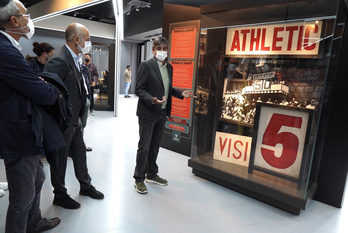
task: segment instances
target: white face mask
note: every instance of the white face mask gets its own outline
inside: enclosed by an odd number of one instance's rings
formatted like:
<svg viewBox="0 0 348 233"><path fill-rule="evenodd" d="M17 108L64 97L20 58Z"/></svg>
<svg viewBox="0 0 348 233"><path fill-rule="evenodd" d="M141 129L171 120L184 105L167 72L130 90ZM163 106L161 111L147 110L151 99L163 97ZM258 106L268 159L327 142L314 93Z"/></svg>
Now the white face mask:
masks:
<svg viewBox="0 0 348 233"><path fill-rule="evenodd" d="M162 61L166 59L167 57L167 51L156 51L156 53L155 57L160 61Z"/></svg>
<svg viewBox="0 0 348 233"><path fill-rule="evenodd" d="M85 47L81 48L81 46L79 45L81 53L85 54L89 52L92 46L92 45L91 41L85 41Z"/></svg>
<svg viewBox="0 0 348 233"><path fill-rule="evenodd" d="M30 19L29 18L27 26L29 27L29 31L25 34L26 39L30 40L32 36L33 36L35 32L35 28L32 20Z"/></svg>
<svg viewBox="0 0 348 233"><path fill-rule="evenodd" d="M26 26L14 29L7 29L4 31L16 34L23 34L26 39L30 40L32 36L33 36L35 32L35 28L32 20L29 17L28 22ZM25 33L23 32L19 32L16 30L21 30L27 27L29 28L29 31Z"/></svg>

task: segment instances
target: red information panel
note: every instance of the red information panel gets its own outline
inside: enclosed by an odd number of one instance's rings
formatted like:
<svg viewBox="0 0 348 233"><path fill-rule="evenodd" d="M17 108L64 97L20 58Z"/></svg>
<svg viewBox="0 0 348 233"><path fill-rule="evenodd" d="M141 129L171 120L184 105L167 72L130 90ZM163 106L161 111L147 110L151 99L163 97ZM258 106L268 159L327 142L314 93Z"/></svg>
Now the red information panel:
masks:
<svg viewBox="0 0 348 233"><path fill-rule="evenodd" d="M173 117L177 117L186 119L190 119L191 100L191 98L184 98L183 100L172 97L172 107L171 116Z"/></svg>
<svg viewBox="0 0 348 233"><path fill-rule="evenodd" d="M171 51L170 57L173 59L174 58L194 58L196 45L196 34L197 30L195 26L188 26L184 27L177 27L172 30Z"/></svg>
<svg viewBox="0 0 348 233"><path fill-rule="evenodd" d="M172 60L171 63L173 67L173 86L175 87L188 89L192 89L193 72L194 62L191 60Z"/></svg>
<svg viewBox="0 0 348 233"><path fill-rule="evenodd" d="M254 165L270 171L295 178L299 178L301 167L309 117L309 112L262 106L260 113L257 138L255 150Z"/></svg>
<svg viewBox="0 0 348 233"><path fill-rule="evenodd" d="M184 125L187 125L187 120L178 118L170 117L169 117L168 121L173 122Z"/></svg>

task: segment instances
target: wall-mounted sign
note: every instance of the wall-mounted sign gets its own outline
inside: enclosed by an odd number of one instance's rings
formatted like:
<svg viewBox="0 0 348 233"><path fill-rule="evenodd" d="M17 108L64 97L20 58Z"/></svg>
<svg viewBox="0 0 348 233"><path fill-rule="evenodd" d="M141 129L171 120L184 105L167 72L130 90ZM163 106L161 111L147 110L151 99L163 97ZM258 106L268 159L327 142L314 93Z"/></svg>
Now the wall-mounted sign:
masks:
<svg viewBox="0 0 348 233"><path fill-rule="evenodd" d="M172 34L171 47L171 51L170 58L174 59L175 58L192 58L192 60L195 56L196 41L197 29L195 25L194 25L189 26L173 27Z"/></svg>
<svg viewBox="0 0 348 233"><path fill-rule="evenodd" d="M181 88L192 89L192 85L193 81L192 76L193 78L194 61L190 60L182 60L176 59L178 60L171 60L170 64L171 63L173 67L173 87L177 87Z"/></svg>
<svg viewBox="0 0 348 233"><path fill-rule="evenodd" d="M174 131L173 130L172 136L172 140L176 142L180 142L180 132Z"/></svg>
<svg viewBox="0 0 348 233"><path fill-rule="evenodd" d="M213 157L214 159L223 161L244 166L249 166L250 152L252 138L250 137L233 134L224 133L220 132L216 132L215 144Z"/></svg>
<svg viewBox="0 0 348 233"><path fill-rule="evenodd" d="M226 55L266 55L270 54L285 55L318 55L319 45L321 39L322 21L312 21L310 22L303 22L291 23L277 24L232 28L228 28L227 32L226 49Z"/></svg>
<svg viewBox="0 0 348 233"><path fill-rule="evenodd" d="M183 91L185 90L193 92L196 62L196 54L199 48L200 22L199 20L183 22L170 24L170 33L169 42L170 52L168 59L173 68L173 75L172 84L175 89ZM171 118L167 122L165 126L165 131L170 132L180 132L180 138L190 139L191 135L190 126L191 128L193 98L184 98L183 100L173 97L172 102ZM176 136L173 141L179 142Z"/></svg>
<svg viewBox="0 0 348 233"><path fill-rule="evenodd" d="M299 111L289 108L282 108L263 106L261 107L257 124L253 125L257 128L257 137L253 139L256 145L254 150L251 155L250 168L258 168L273 174L278 174L296 179L300 178L301 166L303 170L303 160L304 154L310 115L309 111Z"/></svg>

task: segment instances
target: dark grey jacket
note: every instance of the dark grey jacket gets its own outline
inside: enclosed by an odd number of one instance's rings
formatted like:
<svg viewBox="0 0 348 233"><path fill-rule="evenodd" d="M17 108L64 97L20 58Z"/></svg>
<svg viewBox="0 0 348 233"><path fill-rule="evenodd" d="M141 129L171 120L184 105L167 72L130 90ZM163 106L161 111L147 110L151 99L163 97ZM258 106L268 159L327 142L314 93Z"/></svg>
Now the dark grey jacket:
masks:
<svg viewBox="0 0 348 233"><path fill-rule="evenodd" d="M153 98L154 96L161 100L164 95L164 86L158 64L157 60L154 58L145 61L140 64L137 74L137 80L135 92L138 97L139 97L137 111L137 116L144 119L150 120L154 120L159 118L161 109L161 104L152 104ZM170 116L172 103L172 96L178 98L183 99L182 95L182 91L177 90L172 87L173 69L172 65L168 63L167 66L170 81L169 86L169 91L166 110L168 118Z"/></svg>

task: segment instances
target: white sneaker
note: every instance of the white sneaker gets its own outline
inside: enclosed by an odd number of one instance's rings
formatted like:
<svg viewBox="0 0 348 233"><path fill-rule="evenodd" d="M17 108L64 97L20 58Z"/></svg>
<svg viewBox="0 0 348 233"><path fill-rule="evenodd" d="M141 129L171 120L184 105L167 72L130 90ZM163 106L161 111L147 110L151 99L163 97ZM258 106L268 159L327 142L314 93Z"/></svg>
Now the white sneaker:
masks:
<svg viewBox="0 0 348 233"><path fill-rule="evenodd" d="M1 197L6 193L4 191L0 189L0 197Z"/></svg>
<svg viewBox="0 0 348 233"><path fill-rule="evenodd" d="M0 190L4 190L3 191L8 189L8 183L6 182L0 182Z"/></svg>

